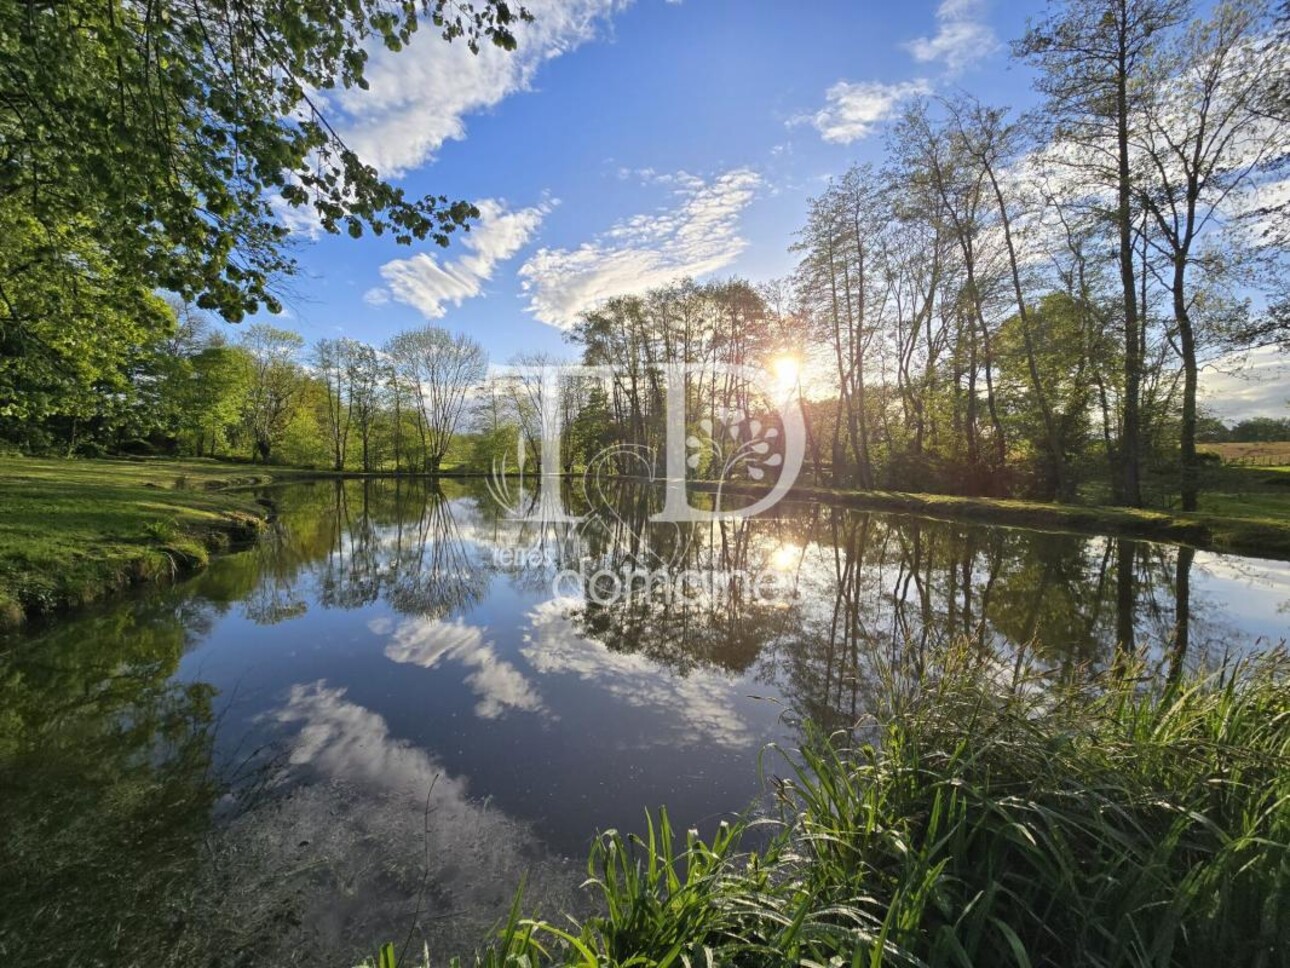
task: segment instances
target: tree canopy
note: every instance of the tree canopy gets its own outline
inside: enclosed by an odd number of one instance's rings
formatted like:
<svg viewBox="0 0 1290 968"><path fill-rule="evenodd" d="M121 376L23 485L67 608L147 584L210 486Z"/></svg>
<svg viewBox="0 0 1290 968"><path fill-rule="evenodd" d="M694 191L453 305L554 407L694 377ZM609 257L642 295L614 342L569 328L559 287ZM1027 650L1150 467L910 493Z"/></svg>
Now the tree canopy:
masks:
<svg viewBox="0 0 1290 968"><path fill-rule="evenodd" d="M319 108L319 93L336 87L365 88L364 69L373 43L398 51L426 20L448 41L515 47L514 25L530 14L501 0L462 3L445 0L249 3L239 0L58 0L0 4L0 216L40 233L45 249L34 259L11 260L0 291L7 303L23 277L49 275L73 262L82 239L91 237L105 268L136 284L171 291L232 321L279 303L271 291L275 277L294 268L274 203L311 208L327 232L392 232L399 243L428 238L446 245L450 231L478 215L471 204L438 196L410 198L349 149ZM75 243L64 237L79 226Z"/></svg>

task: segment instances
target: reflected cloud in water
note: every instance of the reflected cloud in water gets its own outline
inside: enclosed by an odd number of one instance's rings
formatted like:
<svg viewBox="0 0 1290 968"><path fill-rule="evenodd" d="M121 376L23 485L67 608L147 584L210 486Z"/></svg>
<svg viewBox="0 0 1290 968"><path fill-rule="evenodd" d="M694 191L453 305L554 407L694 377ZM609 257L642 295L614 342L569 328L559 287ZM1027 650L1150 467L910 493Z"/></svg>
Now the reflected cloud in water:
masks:
<svg viewBox="0 0 1290 968"><path fill-rule="evenodd" d="M537 672L545 675L570 674L630 705L660 712L666 735L637 738L645 745L682 742L690 747L709 743L728 748L749 748L765 741L765 737L752 731L736 710L737 700L743 696L738 680L709 669L697 669L680 676L669 675L663 667L638 653L612 651L603 643L582 633L573 617L583 603L576 598L553 598L530 610L522 655Z"/></svg>
<svg viewBox="0 0 1290 968"><path fill-rule="evenodd" d="M433 669L444 659L474 669L464 680L480 697L475 713L486 719L495 719L511 709L537 713L546 711L536 690L515 666L499 657L493 647L485 642L485 629L457 620L405 618L392 628L392 640L384 649L385 656L392 661Z"/></svg>
<svg viewBox="0 0 1290 968"><path fill-rule="evenodd" d="M471 794L467 779L453 775L428 751L393 735L385 717L349 699L346 689L320 681L292 685L285 704L264 717L289 732L285 770L278 776L276 795L263 799L225 827L214 846L220 886L213 917L232 925L271 915L276 927L256 948L264 964L338 963L337 958L365 956L373 940L412 937L438 951L467 950L484 937L519 882L527 877L532 897L580 911L586 902L576 891L576 872L567 861L544 852L533 829Z"/></svg>

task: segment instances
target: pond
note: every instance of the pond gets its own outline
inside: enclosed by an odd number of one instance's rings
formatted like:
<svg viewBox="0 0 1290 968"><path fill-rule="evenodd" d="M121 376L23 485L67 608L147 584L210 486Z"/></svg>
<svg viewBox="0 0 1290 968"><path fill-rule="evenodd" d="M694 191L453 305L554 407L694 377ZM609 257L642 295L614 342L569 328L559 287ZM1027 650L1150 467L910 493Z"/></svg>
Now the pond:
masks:
<svg viewBox="0 0 1290 968"><path fill-rule="evenodd" d="M646 809L666 805L677 828L706 828L759 804L764 776L784 769L770 744L792 747L804 718L836 728L862 720L883 677L898 667L924 673L940 645L962 637L1006 657L1025 649L1050 666L1104 665L1129 641L1163 669L1273 645L1286 637L1290 565L1124 540L961 524L784 502L761 518L697 524L648 523L661 501L655 488L623 484L590 509L568 498L582 522L512 521L482 483L385 481L303 483L271 490L277 526L257 547L218 558L202 575L24 632L0 643L0 949L16 964L56 950L60 964L351 964L384 940L428 944L437 958L476 947L525 882L525 908L551 915L589 910L580 888L588 844L599 829L642 829Z"/></svg>

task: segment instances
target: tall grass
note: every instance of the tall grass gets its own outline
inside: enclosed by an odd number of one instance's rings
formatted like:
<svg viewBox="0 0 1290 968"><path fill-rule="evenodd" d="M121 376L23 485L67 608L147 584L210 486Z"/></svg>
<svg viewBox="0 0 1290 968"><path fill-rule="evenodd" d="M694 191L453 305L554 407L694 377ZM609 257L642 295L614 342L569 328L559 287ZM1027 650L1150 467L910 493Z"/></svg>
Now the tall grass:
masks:
<svg viewBox="0 0 1290 968"><path fill-rule="evenodd" d="M476 958L476 965L625 965L1248 966L1290 965L1290 697L1285 656L1278 653L1168 683L1125 669L1077 682L1050 682L1024 667L1007 676L968 650L946 654L936 677L892 692L870 740L814 734L787 758L786 776L774 783L780 814L775 835L756 849L743 849L747 826L723 827L711 841L674 832L664 811L649 822L644 838L606 832L591 853L588 882L604 896L604 914L581 925L522 919L515 910L497 943Z"/></svg>

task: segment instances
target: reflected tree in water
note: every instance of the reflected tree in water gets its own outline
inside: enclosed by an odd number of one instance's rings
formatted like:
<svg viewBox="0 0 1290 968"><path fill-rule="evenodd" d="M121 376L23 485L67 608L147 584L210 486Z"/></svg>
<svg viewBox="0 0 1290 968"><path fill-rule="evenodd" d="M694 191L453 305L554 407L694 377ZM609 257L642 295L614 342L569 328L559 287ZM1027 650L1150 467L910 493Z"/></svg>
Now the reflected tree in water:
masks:
<svg viewBox="0 0 1290 968"><path fill-rule="evenodd" d="M172 608L160 607L137 611L119 610L86 628L84 622L29 639L0 655L0 825L0 947L8 964L45 964L51 951L64 964L164 964L200 956L185 921L193 903L194 872L201 863L203 839L219 789L212 771L212 689L201 683L182 685L170 681L190 634Z"/></svg>

